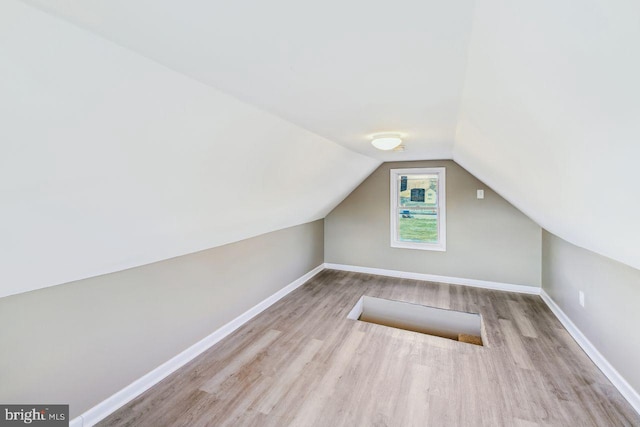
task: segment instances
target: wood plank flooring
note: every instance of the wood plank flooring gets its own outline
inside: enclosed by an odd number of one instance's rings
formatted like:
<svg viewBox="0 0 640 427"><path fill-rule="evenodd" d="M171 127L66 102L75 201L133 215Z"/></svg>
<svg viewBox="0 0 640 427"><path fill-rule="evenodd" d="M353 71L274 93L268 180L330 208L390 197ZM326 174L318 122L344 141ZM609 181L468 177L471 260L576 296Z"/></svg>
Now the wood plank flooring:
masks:
<svg viewBox="0 0 640 427"><path fill-rule="evenodd" d="M640 426L640 417L577 345L539 297L467 287L354 273L325 270L190 363L101 422L101 426L496 426ZM485 347L347 319L347 314L359 298L366 295L482 314L485 330Z"/></svg>

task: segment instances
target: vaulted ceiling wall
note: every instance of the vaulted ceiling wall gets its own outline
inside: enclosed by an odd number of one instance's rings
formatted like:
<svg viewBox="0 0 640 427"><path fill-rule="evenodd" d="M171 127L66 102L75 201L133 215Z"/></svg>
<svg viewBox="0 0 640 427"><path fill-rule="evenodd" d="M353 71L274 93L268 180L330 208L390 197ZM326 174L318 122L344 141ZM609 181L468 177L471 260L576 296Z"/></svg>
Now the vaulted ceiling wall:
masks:
<svg viewBox="0 0 640 427"><path fill-rule="evenodd" d="M25 0L141 54L360 153L386 161L451 158L464 76L473 9L473 0L399 0L395 2L363 0L326 0L314 2L294 0L244 0L238 1L166 0ZM397 131L404 133L408 151L402 153L379 152L369 144L371 133Z"/></svg>
<svg viewBox="0 0 640 427"><path fill-rule="evenodd" d="M2 238L2 296L159 260L321 218L383 160L453 158L549 231L578 245L640 269L640 231L638 191L640 68L638 4L629 0L587 1L572 6L546 0L534 2L403 0L395 3L333 0L311 4L291 0L231 2L148 0L4 0L0 5L0 76L3 154L0 160L0 186L4 195L0 226ZM368 142L371 132L395 130L406 133L407 152L376 152Z"/></svg>
<svg viewBox="0 0 640 427"><path fill-rule="evenodd" d="M546 0L530 2L507 2L496 0L477 0L469 52L465 85L454 152L454 159L493 188L546 229L572 243L640 269L640 167L640 85L637 80L640 75L640 2L624 0L597 1L591 0L575 3Z"/></svg>
<svg viewBox="0 0 640 427"><path fill-rule="evenodd" d="M20 2L4 0L0 3L0 139L0 193L3 199L0 214L0 297L165 259L322 218L378 165L379 161L361 155L132 52Z"/></svg>

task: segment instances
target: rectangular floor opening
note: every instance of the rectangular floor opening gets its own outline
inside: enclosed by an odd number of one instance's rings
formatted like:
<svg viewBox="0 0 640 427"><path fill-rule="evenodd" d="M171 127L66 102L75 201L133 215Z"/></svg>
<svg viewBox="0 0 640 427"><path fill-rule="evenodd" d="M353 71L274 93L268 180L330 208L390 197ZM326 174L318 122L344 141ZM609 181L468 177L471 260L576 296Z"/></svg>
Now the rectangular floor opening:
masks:
<svg viewBox="0 0 640 427"><path fill-rule="evenodd" d="M480 314L470 313L444 309L405 302L372 297L364 295L360 298L347 317L351 319L440 337L477 345L483 346L482 331L482 319Z"/></svg>

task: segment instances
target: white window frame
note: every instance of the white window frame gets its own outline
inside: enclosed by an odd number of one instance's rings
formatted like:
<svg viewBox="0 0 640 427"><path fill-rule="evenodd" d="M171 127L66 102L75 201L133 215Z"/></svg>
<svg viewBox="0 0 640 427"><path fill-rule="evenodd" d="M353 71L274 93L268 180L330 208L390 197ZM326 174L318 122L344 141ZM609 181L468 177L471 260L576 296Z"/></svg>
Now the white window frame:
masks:
<svg viewBox="0 0 640 427"><path fill-rule="evenodd" d="M417 168L395 169L390 169L390 215L391 247L398 248L437 251L446 251L446 172L444 167L435 167L433 168ZM433 174L438 175L438 233L439 241L436 243L425 243L400 241L398 237L398 216L399 186L400 176L407 175L414 175L416 174Z"/></svg>

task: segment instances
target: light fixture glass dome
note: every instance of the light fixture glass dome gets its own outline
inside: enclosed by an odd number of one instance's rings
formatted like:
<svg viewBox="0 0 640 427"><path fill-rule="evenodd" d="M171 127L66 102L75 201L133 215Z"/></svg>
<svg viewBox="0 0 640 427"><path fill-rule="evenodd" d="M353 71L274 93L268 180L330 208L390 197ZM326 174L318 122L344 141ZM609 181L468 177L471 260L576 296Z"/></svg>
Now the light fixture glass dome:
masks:
<svg viewBox="0 0 640 427"><path fill-rule="evenodd" d="M382 135L374 137L372 141L372 145L376 148L382 150L391 150L397 147L402 143L402 139L397 135Z"/></svg>

